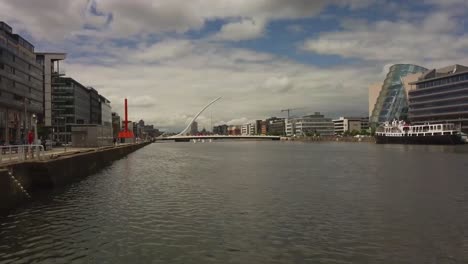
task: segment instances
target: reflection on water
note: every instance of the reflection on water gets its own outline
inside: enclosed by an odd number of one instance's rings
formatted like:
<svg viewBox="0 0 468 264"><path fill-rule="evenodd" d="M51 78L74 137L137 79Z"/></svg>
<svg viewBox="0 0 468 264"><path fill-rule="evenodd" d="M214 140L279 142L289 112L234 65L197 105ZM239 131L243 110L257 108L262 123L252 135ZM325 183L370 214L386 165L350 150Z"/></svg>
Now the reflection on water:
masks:
<svg viewBox="0 0 468 264"><path fill-rule="evenodd" d="M418 146L330 143L309 144L286 142L216 142L202 144L180 143L153 144L130 155L97 174L39 199L6 217L0 218L0 263L289 263L468 263L468 148L464 146Z"/></svg>

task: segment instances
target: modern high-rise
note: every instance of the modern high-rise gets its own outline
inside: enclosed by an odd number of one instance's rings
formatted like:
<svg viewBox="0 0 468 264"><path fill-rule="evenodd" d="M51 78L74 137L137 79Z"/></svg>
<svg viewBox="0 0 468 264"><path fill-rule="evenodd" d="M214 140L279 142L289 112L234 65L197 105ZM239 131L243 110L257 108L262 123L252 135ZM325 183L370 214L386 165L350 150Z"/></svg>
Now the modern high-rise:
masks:
<svg viewBox="0 0 468 264"><path fill-rule="evenodd" d="M433 69L427 72L416 81L410 84L414 87L409 93L409 118L412 124L437 123L453 123L460 127L463 132L468 133L468 67L460 65L454 65L438 69Z"/></svg>
<svg viewBox="0 0 468 264"><path fill-rule="evenodd" d="M54 83L57 78L65 75L64 67L60 65L60 62L66 58L66 53L48 53L43 52L39 53L36 53L36 61L43 66L43 88L44 98L43 103L44 111L39 119L42 125L49 128L52 126L52 87Z"/></svg>
<svg viewBox="0 0 468 264"><path fill-rule="evenodd" d="M25 140L28 130L32 130L34 121L33 114L36 118L43 113L43 69L41 65L36 62L36 56L34 52L34 46L18 34L14 34L12 28L4 22L0 22L0 142L5 143L18 143Z"/></svg>
<svg viewBox="0 0 468 264"><path fill-rule="evenodd" d="M391 121L395 119L400 120L407 120L408 104L407 92L405 89L405 85L404 78L410 74L421 73L428 70L420 66L409 64L396 64L391 66L378 94L377 98L375 99L376 92L378 91L378 87L372 86L369 95L369 103L374 105L368 108L373 110L370 114L370 122L374 125L387 121Z"/></svg>
<svg viewBox="0 0 468 264"><path fill-rule="evenodd" d="M191 135L197 135L198 133L198 124L195 120L191 125L190 132Z"/></svg>
<svg viewBox="0 0 468 264"><path fill-rule="evenodd" d="M287 136L307 136L311 135L332 136L334 133L334 124L331 118L327 118L319 112L316 112L312 115L308 115L298 118L292 118L286 119L285 124L285 130Z"/></svg>
<svg viewBox="0 0 468 264"><path fill-rule="evenodd" d="M90 99L89 90L84 86L72 78L66 77L58 77L55 81L52 87L52 116L53 138L65 143L71 142L72 137L71 134L73 125L80 124L90 124Z"/></svg>

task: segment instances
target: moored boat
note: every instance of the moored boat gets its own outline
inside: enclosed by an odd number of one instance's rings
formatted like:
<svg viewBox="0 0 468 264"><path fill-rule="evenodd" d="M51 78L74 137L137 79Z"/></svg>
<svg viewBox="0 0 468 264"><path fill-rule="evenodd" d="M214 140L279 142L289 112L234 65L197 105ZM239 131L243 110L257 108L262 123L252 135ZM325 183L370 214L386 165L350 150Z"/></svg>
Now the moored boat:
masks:
<svg viewBox="0 0 468 264"><path fill-rule="evenodd" d="M415 144L442 145L465 144L460 131L456 129L455 125L450 123L427 124L421 125L411 125L407 124L403 121L398 121L394 120L393 122L386 122L378 128L375 134L376 144Z"/></svg>

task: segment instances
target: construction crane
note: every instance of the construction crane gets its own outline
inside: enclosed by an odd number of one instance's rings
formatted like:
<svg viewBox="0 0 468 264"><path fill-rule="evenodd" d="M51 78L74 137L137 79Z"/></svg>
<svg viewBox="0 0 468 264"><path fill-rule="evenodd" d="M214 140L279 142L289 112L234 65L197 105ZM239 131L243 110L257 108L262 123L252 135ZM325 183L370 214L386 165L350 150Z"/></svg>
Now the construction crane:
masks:
<svg viewBox="0 0 468 264"><path fill-rule="evenodd" d="M289 120L290 116L290 112L294 110L304 109L302 108L304 107L299 107L301 108L292 108L282 109L281 112L287 112L287 117Z"/></svg>

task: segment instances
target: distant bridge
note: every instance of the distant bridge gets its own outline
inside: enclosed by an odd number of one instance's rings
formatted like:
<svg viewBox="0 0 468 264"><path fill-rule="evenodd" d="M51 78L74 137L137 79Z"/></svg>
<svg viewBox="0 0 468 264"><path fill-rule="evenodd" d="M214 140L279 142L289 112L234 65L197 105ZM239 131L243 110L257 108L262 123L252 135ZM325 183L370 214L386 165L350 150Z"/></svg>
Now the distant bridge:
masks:
<svg viewBox="0 0 468 264"><path fill-rule="evenodd" d="M280 136L271 136L249 135L198 135L200 136L194 135L187 135L191 126L195 121L198 117L201 114L210 106L220 99L222 97L218 97L206 105L196 114L188 125L178 134L173 136L165 137L161 136L155 139L158 141L162 140L166 141L187 142L191 140L209 140L232 139L241 139L270 140L280 140Z"/></svg>
<svg viewBox="0 0 468 264"><path fill-rule="evenodd" d="M221 140L225 139L229 140L233 139L248 140L248 139L253 140L280 140L280 136L274 136L252 135L212 135L190 136L180 136L178 135L176 136L157 138L157 140L181 142L188 142L192 140Z"/></svg>

